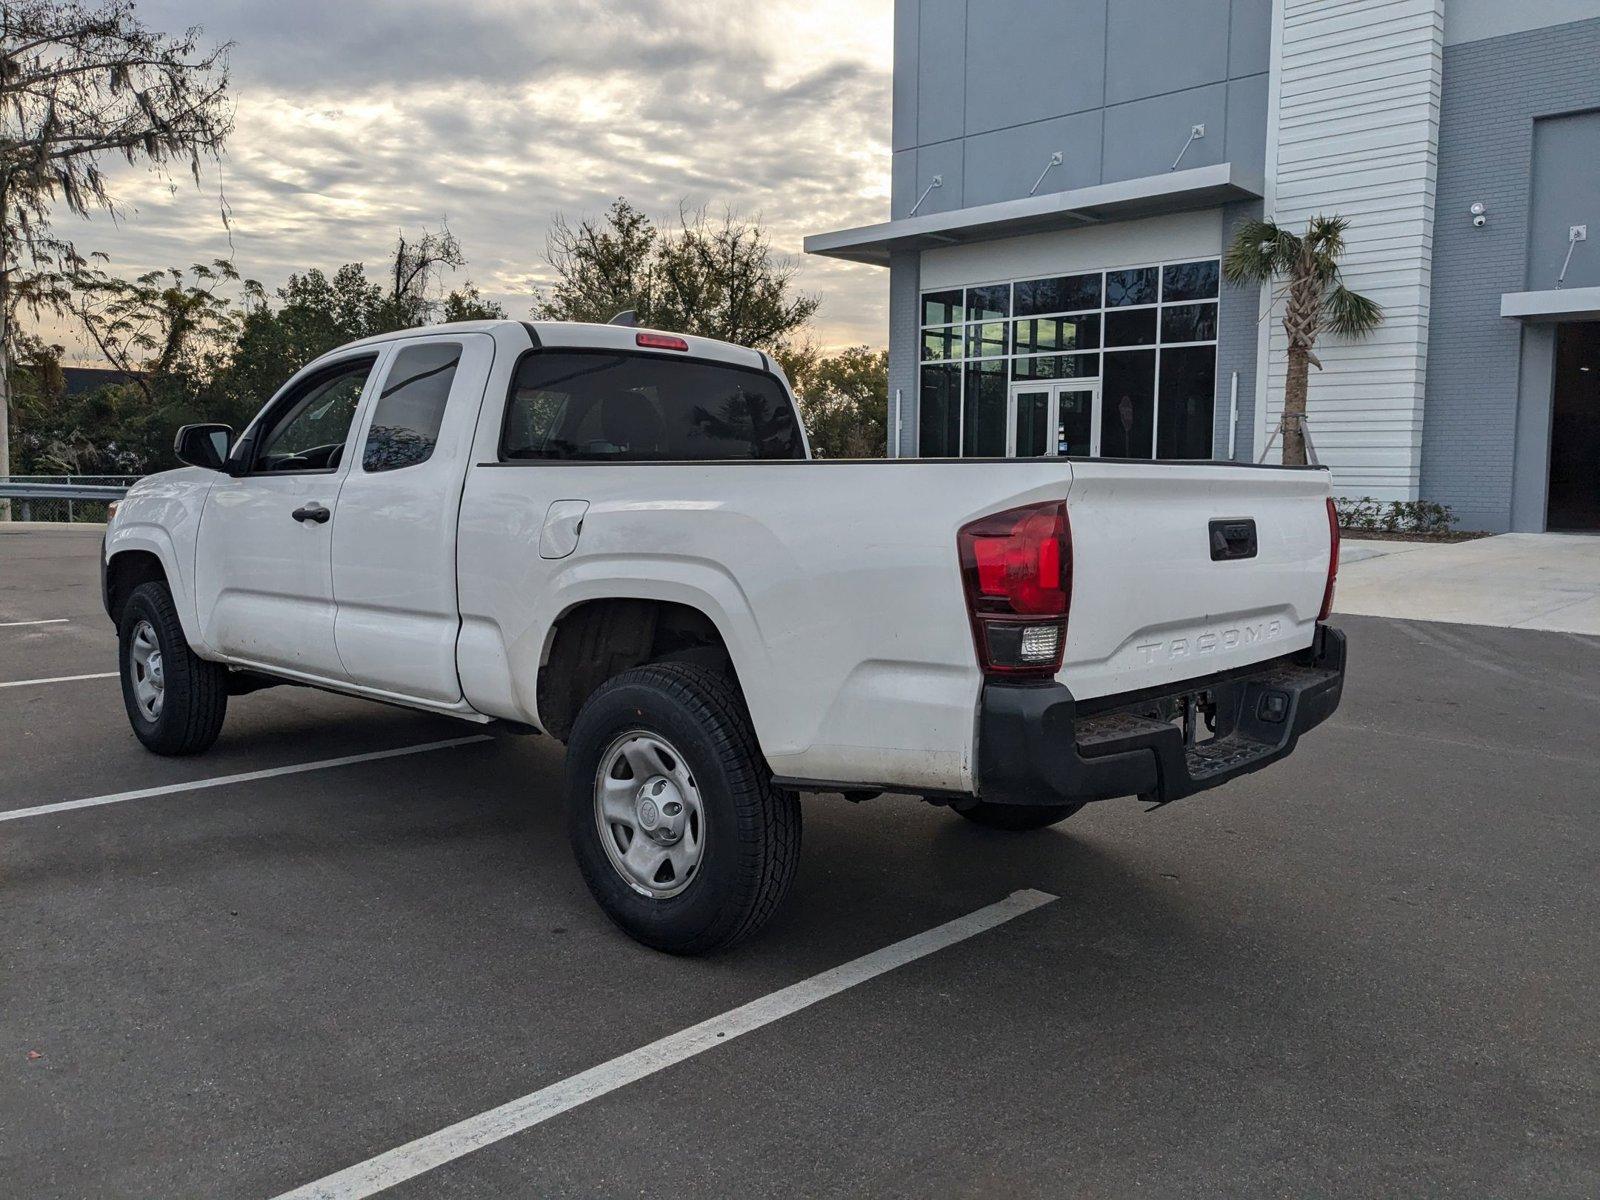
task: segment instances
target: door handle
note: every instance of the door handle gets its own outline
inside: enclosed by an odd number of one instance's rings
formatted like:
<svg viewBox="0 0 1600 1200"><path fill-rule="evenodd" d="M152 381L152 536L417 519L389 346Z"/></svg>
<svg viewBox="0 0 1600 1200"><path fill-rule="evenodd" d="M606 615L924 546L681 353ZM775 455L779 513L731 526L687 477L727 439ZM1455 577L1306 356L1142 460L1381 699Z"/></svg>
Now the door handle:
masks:
<svg viewBox="0 0 1600 1200"><path fill-rule="evenodd" d="M325 523L331 518L331 511L317 502L311 502L293 511L292 515L295 520L303 523L308 521L320 524Z"/></svg>

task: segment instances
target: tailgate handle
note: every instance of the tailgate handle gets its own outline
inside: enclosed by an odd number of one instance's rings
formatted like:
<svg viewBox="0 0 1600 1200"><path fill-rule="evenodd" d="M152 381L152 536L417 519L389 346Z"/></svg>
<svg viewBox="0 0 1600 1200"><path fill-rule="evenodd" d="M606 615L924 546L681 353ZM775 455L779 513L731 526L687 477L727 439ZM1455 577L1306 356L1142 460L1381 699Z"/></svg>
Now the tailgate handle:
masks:
<svg viewBox="0 0 1600 1200"><path fill-rule="evenodd" d="M1212 520L1209 525L1212 561L1225 561L1256 557L1258 547L1256 527L1253 519Z"/></svg>

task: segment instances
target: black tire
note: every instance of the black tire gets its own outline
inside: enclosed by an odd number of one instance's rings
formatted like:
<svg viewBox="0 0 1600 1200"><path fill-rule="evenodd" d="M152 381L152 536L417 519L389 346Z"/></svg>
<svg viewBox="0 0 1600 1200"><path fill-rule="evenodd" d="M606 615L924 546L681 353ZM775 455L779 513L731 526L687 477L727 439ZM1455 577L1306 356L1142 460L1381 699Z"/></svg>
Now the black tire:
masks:
<svg viewBox="0 0 1600 1200"><path fill-rule="evenodd" d="M1025 832L1039 830L1058 823L1072 816L1082 808L1084 804L1040 805L1007 805L979 801L973 807L956 810L966 819L987 828L1012 832Z"/></svg>
<svg viewBox="0 0 1600 1200"><path fill-rule="evenodd" d="M791 884L800 857L801 815L797 796L773 787L736 683L721 671L686 663L655 663L625 671L598 688L579 711L567 747L569 839L586 883L603 910L621 929L646 946L674 954L703 954L729 947L757 932L775 912ZM679 751L704 811L704 841L699 862L684 889L664 899L646 894L629 883L607 853L596 814L595 790L603 756L625 735L638 730L660 738Z"/></svg>
<svg viewBox="0 0 1600 1200"><path fill-rule="evenodd" d="M150 581L137 587L124 605L119 625L119 671L125 705L134 733L147 749L165 756L195 755L209 748L217 738L225 719L227 698L227 673L224 667L201 659L189 648L166 583ZM135 634L142 623L148 623L160 649L164 682L159 710L153 719L145 712L136 696L132 650Z"/></svg>

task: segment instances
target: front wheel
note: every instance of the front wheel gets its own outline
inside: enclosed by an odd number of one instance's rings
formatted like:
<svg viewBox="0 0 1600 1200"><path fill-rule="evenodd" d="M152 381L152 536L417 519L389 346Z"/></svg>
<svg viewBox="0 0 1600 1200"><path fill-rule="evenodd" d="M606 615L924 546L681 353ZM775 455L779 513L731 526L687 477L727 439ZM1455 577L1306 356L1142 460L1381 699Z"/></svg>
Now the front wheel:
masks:
<svg viewBox="0 0 1600 1200"><path fill-rule="evenodd" d="M119 664L124 703L133 731L144 746L155 753L170 756L196 754L208 749L216 740L225 718L227 697L226 667L200 659L190 650L166 583L148 582L135 589L124 606L119 624Z"/></svg>
<svg viewBox="0 0 1600 1200"><path fill-rule="evenodd" d="M590 892L615 923L642 944L673 954L701 954L725 948L754 934L771 917L789 887L798 864L801 822L798 798L773 788L737 687L726 675L699 665L660 662L629 670L606 682L586 701L574 724L567 752L569 833L575 855Z"/></svg>
<svg viewBox="0 0 1600 1200"><path fill-rule="evenodd" d="M1039 830L1066 820L1082 808L1084 804L1040 805L1008 805L979 801L973 806L957 810L964 818L987 828L1015 832L1025 832Z"/></svg>

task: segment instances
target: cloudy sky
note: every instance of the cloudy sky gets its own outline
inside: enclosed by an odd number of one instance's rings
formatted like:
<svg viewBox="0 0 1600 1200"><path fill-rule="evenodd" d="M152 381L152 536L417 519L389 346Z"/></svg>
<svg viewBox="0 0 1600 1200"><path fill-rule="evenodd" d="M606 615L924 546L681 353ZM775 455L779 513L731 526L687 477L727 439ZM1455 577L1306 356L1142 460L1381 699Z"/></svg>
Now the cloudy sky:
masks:
<svg viewBox="0 0 1600 1200"><path fill-rule="evenodd" d="M219 179L199 190L129 175L119 185L123 220L71 229L81 247L102 249L121 273L231 256L243 274L275 287L293 270L357 260L380 263L397 232L449 222L468 258L470 278L520 318L544 273L545 233L553 214L597 215L619 194L658 216L673 216L681 203L732 207L767 224L778 247L798 259L804 234L886 219L888 198L892 0L336 0L138 0L141 17L152 28L174 31L198 23L209 42L230 41L238 124L219 178L231 212L231 236L219 220ZM800 285L823 300L815 335L824 346L885 341L887 271L804 257Z"/></svg>

